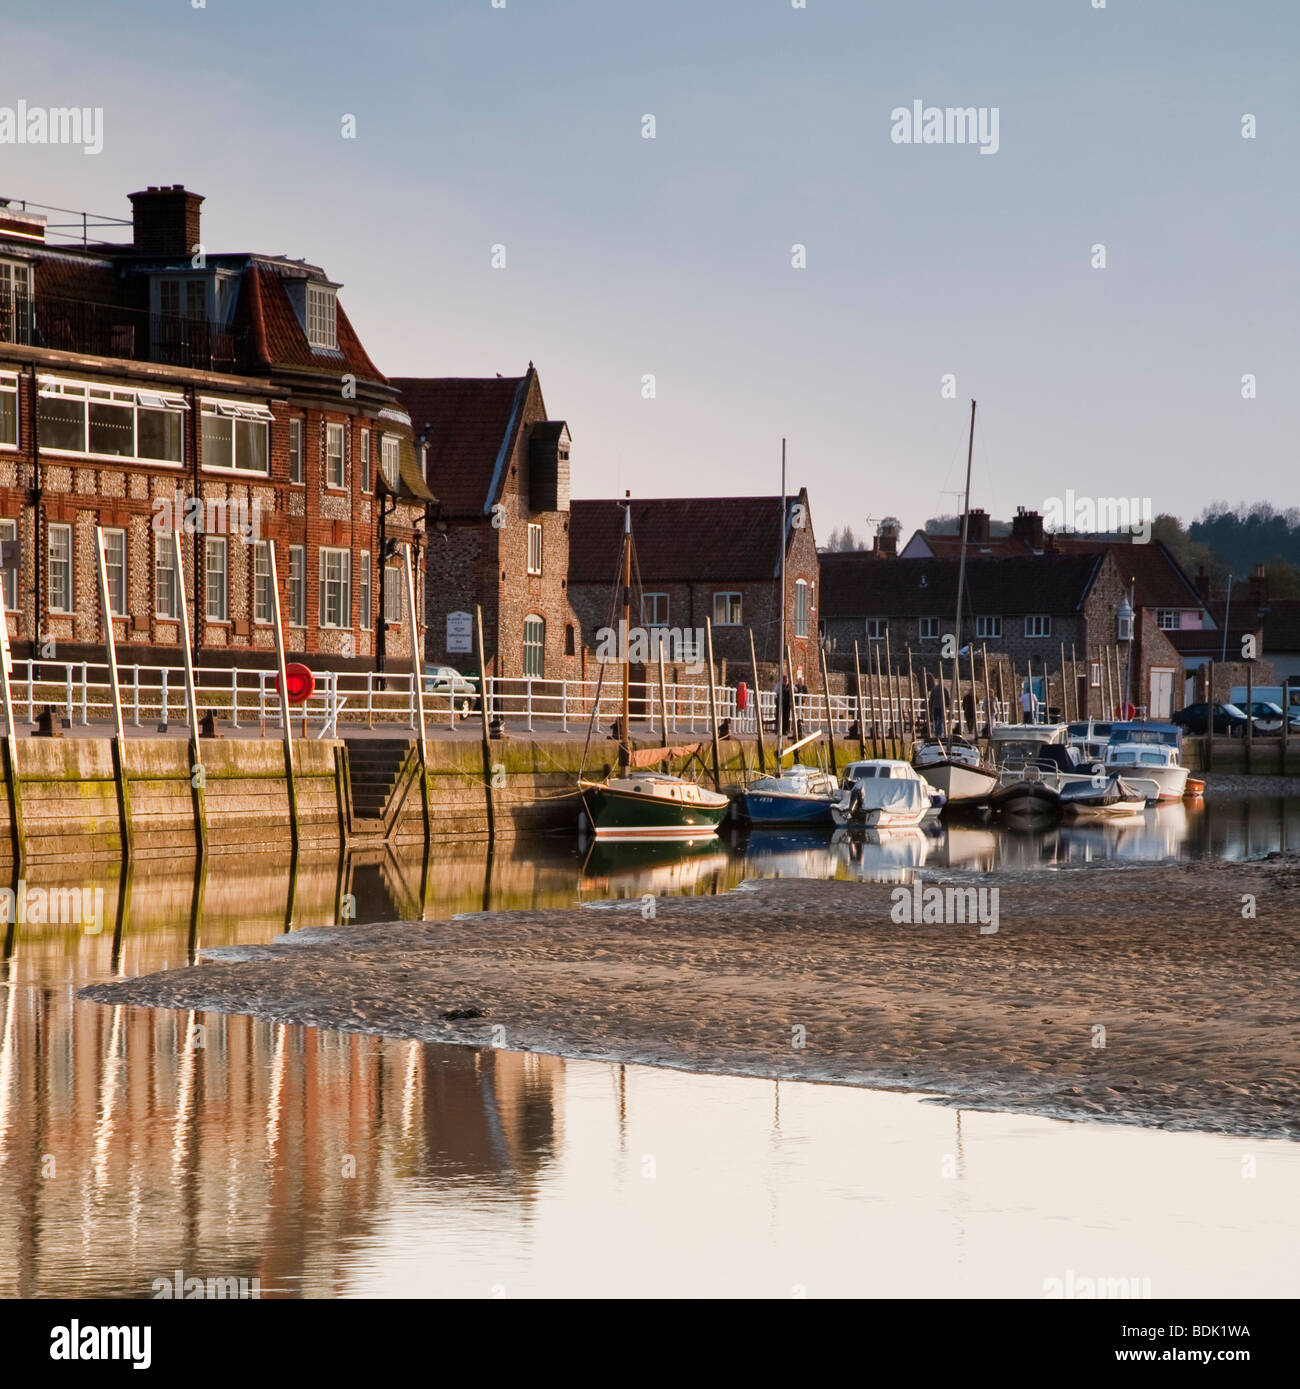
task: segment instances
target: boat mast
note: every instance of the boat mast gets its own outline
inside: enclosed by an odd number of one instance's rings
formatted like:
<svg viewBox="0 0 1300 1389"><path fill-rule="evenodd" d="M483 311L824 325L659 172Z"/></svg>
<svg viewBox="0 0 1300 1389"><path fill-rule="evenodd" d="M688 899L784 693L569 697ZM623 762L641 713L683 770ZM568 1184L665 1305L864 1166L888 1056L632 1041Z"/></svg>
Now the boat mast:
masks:
<svg viewBox="0 0 1300 1389"><path fill-rule="evenodd" d="M949 749L951 745L953 723L960 718L960 660L962 613L969 519L969 507L976 405L976 401L972 399L964 498L954 636L953 702L948 721Z"/></svg>
<svg viewBox="0 0 1300 1389"><path fill-rule="evenodd" d="M786 594L786 527L787 523L786 478L786 441L783 436L781 443L781 509L779 578L780 600L777 697L776 706L777 775L781 775L784 721L782 704L784 684ZM791 701L793 701L793 685L791 685ZM761 718L761 699L758 706Z"/></svg>
<svg viewBox="0 0 1300 1389"><path fill-rule="evenodd" d="M631 563L631 524L630 489L625 494L625 524L623 544L624 557L623 572L623 606L621 639L623 647L622 696L620 758L620 769L625 773L630 765L630 699L629 695L630 663Z"/></svg>

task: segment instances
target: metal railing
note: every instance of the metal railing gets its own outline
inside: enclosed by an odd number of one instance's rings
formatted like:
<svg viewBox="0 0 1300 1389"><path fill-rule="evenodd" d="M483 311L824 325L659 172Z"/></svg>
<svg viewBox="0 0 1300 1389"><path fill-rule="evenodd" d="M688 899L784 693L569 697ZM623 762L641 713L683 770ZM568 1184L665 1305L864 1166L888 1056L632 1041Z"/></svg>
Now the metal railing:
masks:
<svg viewBox="0 0 1300 1389"><path fill-rule="evenodd" d="M37 346L57 350L210 370L233 370L238 364L240 343L234 334L204 318L155 313L119 305L37 294L8 293L0 289L0 342Z"/></svg>
<svg viewBox="0 0 1300 1389"><path fill-rule="evenodd" d="M606 728L621 717L622 693L618 682L511 677L488 679L488 714L527 731L583 732L590 720ZM342 725L418 725L415 684L410 672L325 672L317 673L315 694L292 715L319 729L317 737L334 736ZM113 717L112 696L107 663L15 660L11 678L15 717L33 724L44 706L52 706L71 724L86 725ZM198 715L211 714L234 729L278 729L282 727L275 671L265 668L197 667L195 673ZM630 694L630 722L644 736L708 735L712 724L706 684L666 684L662 695L657 681L633 682ZM185 674L181 666L128 664L119 666L123 719L132 726L183 724L186 718ZM864 736L917 737L927 730L927 713L924 699L863 695ZM424 697L427 729L455 728L478 715L478 677L462 677L453 695L426 675ZM760 709L767 734L776 733L776 692L747 690L745 708L739 706L736 686L715 686L718 718L740 735L754 736ZM826 728L826 699L821 693L794 694L788 732ZM856 695L830 695L831 728L837 737L844 737L859 718ZM1005 719L1009 711L994 702L995 719ZM977 719L983 727L986 711L981 700Z"/></svg>

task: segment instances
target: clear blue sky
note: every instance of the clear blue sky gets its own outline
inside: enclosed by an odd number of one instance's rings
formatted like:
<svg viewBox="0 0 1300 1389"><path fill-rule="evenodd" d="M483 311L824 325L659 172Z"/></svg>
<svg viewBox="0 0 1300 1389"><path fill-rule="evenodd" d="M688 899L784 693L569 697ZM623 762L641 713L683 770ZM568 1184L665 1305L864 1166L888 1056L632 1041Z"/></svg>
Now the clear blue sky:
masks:
<svg viewBox="0 0 1300 1389"><path fill-rule="evenodd" d="M570 421L579 495L767 492L778 487L780 436L788 435L791 482L810 487L816 531L896 513L908 529L953 504L964 464L968 398L981 400L973 501L1000 515L1064 492L1142 496L1188 519L1215 498L1300 502L1297 283L1300 3L1291 0L1023 0L701 0L398 0L206 0L64 0L54 9L10 9L0 50L0 103L104 108L105 151L0 146L0 195L127 215L126 193L149 183L182 182L202 193L208 248L286 253L324 265L378 365L389 374L517 374L535 360L551 414ZM919 99L929 105L998 107L1000 149L892 143L890 111ZM1242 374L1258 377L1258 399L1241 399ZM807 270L791 269L792 244L807 245ZM1091 269L1091 246L1106 244L1108 268ZM957 400L940 399L944 374L957 376ZM1258 118L1257 139L1240 138L1244 113ZM507 269L490 268L493 244L506 245ZM641 399L644 373L656 375L657 399ZM640 138L644 114L656 116L657 139ZM357 117L357 139L339 135L347 113Z"/></svg>

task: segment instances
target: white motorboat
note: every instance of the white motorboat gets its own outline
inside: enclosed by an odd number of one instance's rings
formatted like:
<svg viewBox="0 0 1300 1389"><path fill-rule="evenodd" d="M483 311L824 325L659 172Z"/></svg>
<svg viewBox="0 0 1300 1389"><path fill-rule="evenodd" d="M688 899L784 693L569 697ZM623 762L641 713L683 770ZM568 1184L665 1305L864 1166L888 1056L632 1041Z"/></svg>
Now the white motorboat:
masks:
<svg viewBox="0 0 1300 1389"><path fill-rule="evenodd" d="M1067 786L1081 783L1091 786L1098 775L1104 775L1104 768L1099 761L1081 760L1075 748L1063 742L1046 743L1038 740L1004 741L995 744L1000 787L1007 788L1029 777L1057 794Z"/></svg>
<svg viewBox="0 0 1300 1389"><path fill-rule="evenodd" d="M985 800L998 784L997 771L985 764L977 746L955 735L949 740L932 739L919 743L913 749L912 766L931 786L942 792L949 804L973 804Z"/></svg>
<svg viewBox="0 0 1300 1389"><path fill-rule="evenodd" d="M1178 749L1161 743L1134 742L1117 742L1108 745L1104 764L1107 772L1119 774L1127 784L1151 800L1168 801L1182 801L1189 773L1181 763Z"/></svg>
<svg viewBox="0 0 1300 1389"><path fill-rule="evenodd" d="M910 827L918 825L928 815L939 812L945 802L944 794L925 781L909 763L894 759L867 759L850 763L845 770L840 793L831 806L831 814L837 826L853 825L886 828Z"/></svg>
<svg viewBox="0 0 1300 1389"><path fill-rule="evenodd" d="M1067 738L1067 725L1063 723L1035 723L1025 724L1008 723L993 725L990 736L990 751L994 752L1000 742L1025 742L1030 741L1046 744L1065 743Z"/></svg>

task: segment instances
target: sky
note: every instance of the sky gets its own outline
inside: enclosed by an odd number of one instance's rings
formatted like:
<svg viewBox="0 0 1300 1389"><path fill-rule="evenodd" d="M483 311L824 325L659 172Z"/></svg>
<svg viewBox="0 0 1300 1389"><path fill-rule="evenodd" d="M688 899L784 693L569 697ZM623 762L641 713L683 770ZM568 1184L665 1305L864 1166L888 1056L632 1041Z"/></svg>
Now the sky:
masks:
<svg viewBox="0 0 1300 1389"><path fill-rule="evenodd" d="M0 143L0 196L126 217L130 190L177 181L203 194L206 248L288 254L325 267L375 363L388 375L517 375L536 362L549 414L570 423L575 496L776 493L785 437L791 490L807 486L818 539L844 524L869 533L887 515L911 528L960 506L971 398L979 399L971 500L998 517L1066 495L1137 498L1189 520L1214 501L1300 504L1296 222L1300 160L1300 5L1294 0L1066 0L671 0L138 0L66 0L7 15L0 55L0 105L102 107L103 151ZM918 103L996 113L998 143L901 143L897 112Z"/></svg>

